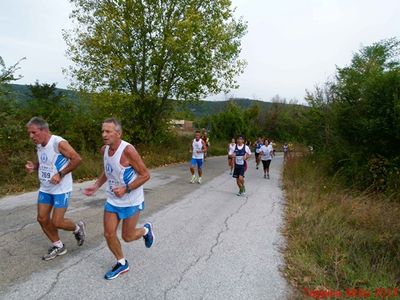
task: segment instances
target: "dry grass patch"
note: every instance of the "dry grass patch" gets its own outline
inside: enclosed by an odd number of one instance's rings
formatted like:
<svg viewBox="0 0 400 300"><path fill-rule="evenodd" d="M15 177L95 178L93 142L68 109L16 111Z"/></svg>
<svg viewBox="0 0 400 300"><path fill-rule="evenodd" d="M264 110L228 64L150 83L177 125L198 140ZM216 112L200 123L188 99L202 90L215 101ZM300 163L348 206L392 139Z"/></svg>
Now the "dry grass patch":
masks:
<svg viewBox="0 0 400 300"><path fill-rule="evenodd" d="M343 189L335 179L329 177L324 173L323 166L318 164L312 157L299 158L288 160L284 170L284 186L287 202L285 213L286 221L286 227L283 232L287 238L287 247L285 251L286 268L285 272L291 283L303 292L305 288L312 290L327 290L342 291L344 296L347 289L365 289L372 292L368 299L374 299L376 289L385 288L393 289L397 286L400 273L400 204L377 194L362 194L349 190Z"/></svg>

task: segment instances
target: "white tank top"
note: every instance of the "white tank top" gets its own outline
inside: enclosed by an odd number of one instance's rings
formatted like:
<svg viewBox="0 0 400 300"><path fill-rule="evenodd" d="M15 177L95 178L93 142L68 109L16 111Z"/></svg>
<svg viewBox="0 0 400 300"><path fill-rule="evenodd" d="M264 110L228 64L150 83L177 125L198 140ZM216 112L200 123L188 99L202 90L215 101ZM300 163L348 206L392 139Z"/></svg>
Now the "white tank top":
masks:
<svg viewBox="0 0 400 300"><path fill-rule="evenodd" d="M235 143L231 143L230 142L229 147L228 155L232 155L234 153L236 146L236 144Z"/></svg>
<svg viewBox="0 0 400 300"><path fill-rule="evenodd" d="M203 144L201 139L200 138L197 142L195 138L192 143L193 150L192 157L192 158L197 159L204 159L204 154L202 148L203 148ZM199 154L198 151L201 151Z"/></svg>
<svg viewBox="0 0 400 300"><path fill-rule="evenodd" d="M124 194L122 197L118 197L113 193L113 188L117 186L124 186L131 183L137 178L137 174L132 166L125 167L120 164L121 157L124 150L130 144L122 140L118 148L115 152L110 158L109 154L108 156L109 148L108 144L105 148L104 157L104 171L107 178L107 202L115 206L119 207L123 207L136 206L141 204L144 200L144 196L143 185L133 190L129 193Z"/></svg>
<svg viewBox="0 0 400 300"><path fill-rule="evenodd" d="M66 167L69 162L69 159L59 152L58 148L60 141L66 141L61 136L52 135L45 147L40 144L36 145L37 152L39 165L38 174L39 179L40 183L40 191L51 194L61 194L73 191L72 190L72 176L71 172L65 175L58 184L53 184L49 181L53 176Z"/></svg>

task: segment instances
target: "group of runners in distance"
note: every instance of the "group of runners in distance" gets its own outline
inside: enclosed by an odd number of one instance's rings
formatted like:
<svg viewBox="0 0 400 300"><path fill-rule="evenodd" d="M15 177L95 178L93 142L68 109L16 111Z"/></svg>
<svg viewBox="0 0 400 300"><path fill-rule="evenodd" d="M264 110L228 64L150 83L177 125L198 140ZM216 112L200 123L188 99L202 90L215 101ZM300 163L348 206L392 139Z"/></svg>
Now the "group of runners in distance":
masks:
<svg viewBox="0 0 400 300"><path fill-rule="evenodd" d="M251 151L249 146L252 143L248 142L245 145L243 136L239 136L236 140L232 139L227 148L228 154L228 165L230 169L230 173L236 180L240 191L236 194L239 196L245 195L246 191L244 183L244 175L247 168L247 161L251 155ZM274 153L271 140L258 138L253 145L255 154L256 169L259 169L260 160L263 164L264 178L270 179L269 173L269 169L271 161L274 155Z"/></svg>
<svg viewBox="0 0 400 300"><path fill-rule="evenodd" d="M227 147L228 157L228 165L230 170L229 174L236 178L236 182L239 189L237 196L243 196L246 194L245 181L245 173L247 169L247 160L251 157L250 142L245 143L245 140L243 136L238 136L236 139L232 138L231 143L229 143ZM190 146L192 155L190 166L191 177L190 182L195 183L196 182L200 184L202 181L202 168L205 157L205 154L209 145L209 139L207 134L202 136L200 131L196 131L195 136ZM270 178L269 171L270 164L274 154L273 143L268 139L264 139L258 138L254 144L256 163L256 169L259 169L260 160L263 164L264 178L268 179ZM195 171L197 166L198 177L196 177Z"/></svg>
<svg viewBox="0 0 400 300"><path fill-rule="evenodd" d="M104 236L108 246L117 261L103 277L109 281L130 270L129 264L122 250L121 244L117 234L117 230L122 220L121 237L126 243L143 238L145 247L150 249L154 242L154 235L152 223L148 222L141 226L137 226L139 219L140 213L144 208L144 197L143 184L150 179L149 171L135 147L122 139L122 128L120 122L114 118L109 118L103 121L101 132L104 144L100 151L103 158L103 171L94 183L82 191L87 196L93 196L102 185L106 184L106 197L103 220ZM61 240L58 230L60 229L72 232L77 241L78 246L82 246L86 238L86 224L82 221L75 222L65 217L73 187L72 173L82 162L81 157L65 139L51 133L47 122L40 117L33 117L26 125L29 137L36 146L37 160L33 161L27 161L25 168L29 174L37 171L40 184L37 201L37 219L44 233L52 244L42 259L47 261L67 253L67 247ZM228 145L228 159L230 174L235 178L239 189L238 196L245 195L246 191L244 179L247 166L247 161L251 155L250 146L245 144L244 136L239 136ZM207 133L204 129L202 134L197 130L191 145L192 158L190 163L191 183L202 183L202 166L210 144ZM260 137L254 144L256 156L256 169L261 161L264 169L264 178L269 178L269 167L273 154L272 143L266 138L263 142ZM195 173L196 166L198 177Z"/></svg>

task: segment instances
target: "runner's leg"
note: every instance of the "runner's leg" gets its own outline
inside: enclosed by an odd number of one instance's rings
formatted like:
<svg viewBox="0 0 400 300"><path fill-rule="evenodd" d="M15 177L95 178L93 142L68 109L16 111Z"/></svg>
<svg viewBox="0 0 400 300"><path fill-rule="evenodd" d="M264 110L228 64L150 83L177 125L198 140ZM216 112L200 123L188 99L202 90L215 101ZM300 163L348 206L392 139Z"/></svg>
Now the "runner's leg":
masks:
<svg viewBox="0 0 400 300"><path fill-rule="evenodd" d="M197 165L198 175L200 179L202 176L202 165L203 161L202 160L198 160L197 163Z"/></svg>
<svg viewBox="0 0 400 300"><path fill-rule="evenodd" d="M104 236L107 242L107 244L110 250L114 255L117 260L124 258L120 242L117 235L117 229L120 221L118 218L116 213L112 213L110 212L104 211Z"/></svg>
<svg viewBox="0 0 400 300"><path fill-rule="evenodd" d="M50 215L53 207L52 205L44 204L39 203L37 208L38 208L37 220L41 226L42 229L51 242L55 242L60 240L57 228L54 225L51 220Z"/></svg>
<svg viewBox="0 0 400 300"><path fill-rule="evenodd" d="M241 186L241 184L240 177L239 177L235 179L237 180L236 181L237 185L241 191L242 184Z"/></svg>
<svg viewBox="0 0 400 300"><path fill-rule="evenodd" d="M58 229L62 229L68 231L73 231L76 229L76 225L71 219L65 218L64 217L67 208L54 208L52 216L52 222L54 226Z"/></svg>
<svg viewBox="0 0 400 300"><path fill-rule="evenodd" d="M144 228L143 227L139 228L136 228L139 219L140 213L140 212L135 213L135 214L128 218L123 220L122 223L122 235L121 233L122 239L126 242L130 242L142 238L146 232Z"/></svg>
<svg viewBox="0 0 400 300"><path fill-rule="evenodd" d="M244 177L243 176L239 176L239 180L241 188L243 189L244 185Z"/></svg>

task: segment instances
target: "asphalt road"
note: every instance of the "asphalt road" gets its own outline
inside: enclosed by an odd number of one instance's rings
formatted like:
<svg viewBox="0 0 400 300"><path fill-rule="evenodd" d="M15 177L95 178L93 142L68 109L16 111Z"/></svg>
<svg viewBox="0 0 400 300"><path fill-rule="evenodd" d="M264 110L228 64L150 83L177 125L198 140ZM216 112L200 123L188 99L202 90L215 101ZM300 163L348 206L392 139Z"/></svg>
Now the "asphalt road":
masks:
<svg viewBox="0 0 400 300"><path fill-rule="evenodd" d="M180 164L151 170L151 179L145 186L146 208L139 222L152 221L157 239L151 249L145 248L142 240L131 243L122 243L125 254L130 264L130 271L111 281L104 280L103 276L115 262L102 236L102 224L104 191L100 191L93 197L85 197L81 190L91 182L76 184L67 216L76 221L82 219L87 223L87 239L82 247L78 247L72 233L62 232L61 237L68 250L67 254L47 262L40 260L49 245L36 220L36 192L0 198L0 299L140 299L285 299L289 293L289 287L279 270L283 262L279 249L285 243L281 234L283 199L280 183L282 157L278 156L271 163L271 180L264 179L261 170L256 170L251 160L246 176L247 197L236 197L237 188L234 179L228 174L225 157L209 158L205 163L202 185L189 183L188 164Z"/></svg>

